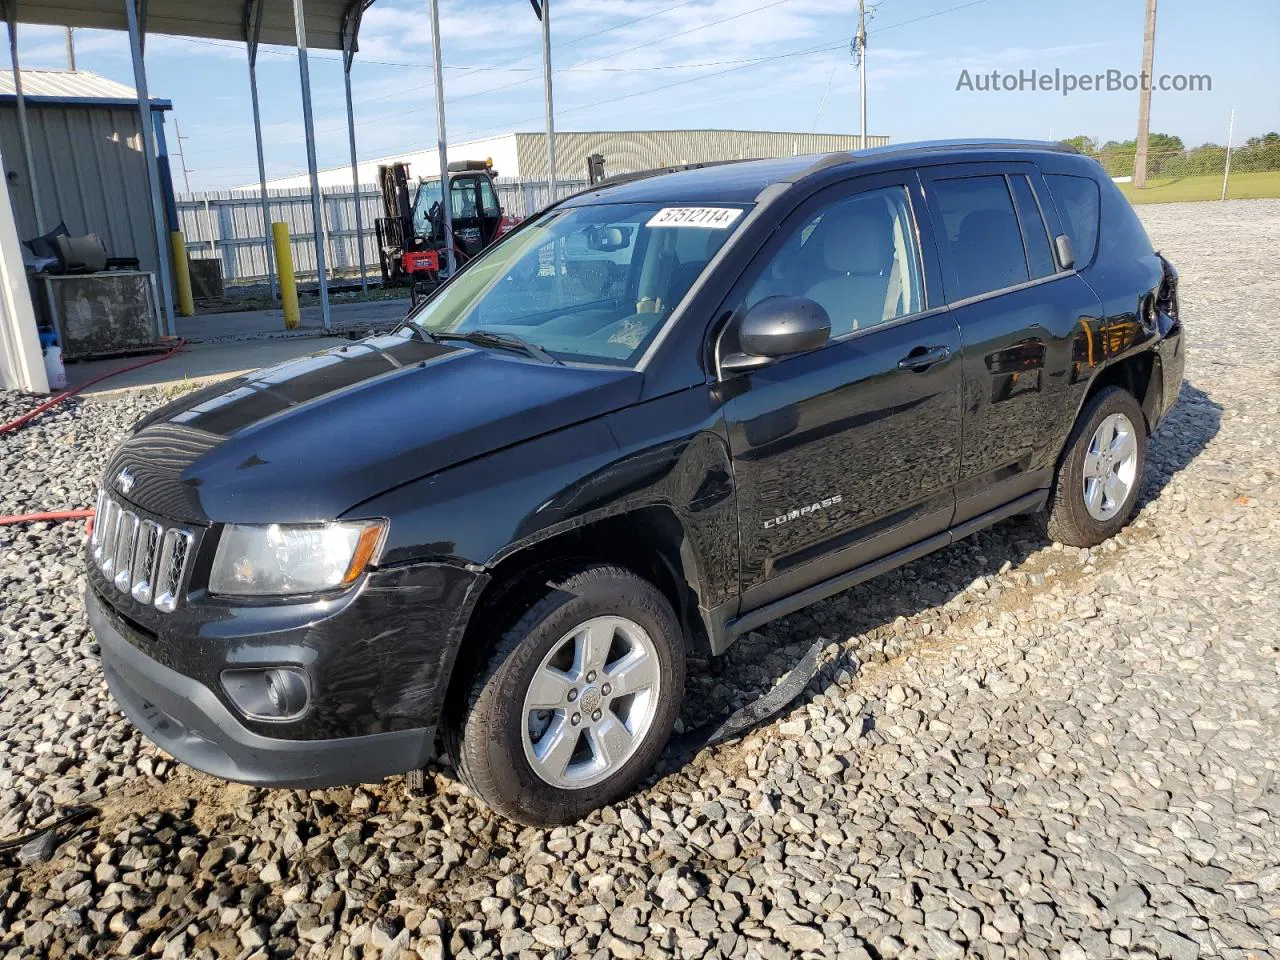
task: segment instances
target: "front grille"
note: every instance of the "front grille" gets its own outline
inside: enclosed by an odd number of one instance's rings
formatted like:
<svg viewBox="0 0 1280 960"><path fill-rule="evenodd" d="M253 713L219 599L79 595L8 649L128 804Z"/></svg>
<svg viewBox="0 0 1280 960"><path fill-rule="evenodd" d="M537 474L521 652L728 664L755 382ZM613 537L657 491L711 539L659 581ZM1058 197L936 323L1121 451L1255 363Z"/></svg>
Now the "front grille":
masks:
<svg viewBox="0 0 1280 960"><path fill-rule="evenodd" d="M154 520L141 518L138 514L110 496L105 490L99 490L96 515L90 546L91 557L105 579L121 592L130 595L140 603L150 603L163 612L171 612L177 607L195 536L190 531L179 527L166 527Z"/></svg>

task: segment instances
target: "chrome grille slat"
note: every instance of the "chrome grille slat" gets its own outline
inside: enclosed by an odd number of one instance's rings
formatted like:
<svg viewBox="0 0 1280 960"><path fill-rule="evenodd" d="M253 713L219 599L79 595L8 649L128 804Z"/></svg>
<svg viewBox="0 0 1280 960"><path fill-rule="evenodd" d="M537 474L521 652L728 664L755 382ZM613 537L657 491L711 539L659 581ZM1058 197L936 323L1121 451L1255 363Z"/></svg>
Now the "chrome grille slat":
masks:
<svg viewBox="0 0 1280 960"><path fill-rule="evenodd" d="M134 599L142 603L150 603L152 599L156 565L159 557L159 548L163 529L156 521L147 520L142 522L138 535L133 566L133 581L131 592Z"/></svg>
<svg viewBox="0 0 1280 960"><path fill-rule="evenodd" d="M123 592L131 587L131 571L139 520L137 514L131 511L124 511L121 516L116 537L115 557L113 565L115 586Z"/></svg>
<svg viewBox="0 0 1280 960"><path fill-rule="evenodd" d="M114 558L116 535L121 511L118 503L109 499L106 505L103 538L100 545L99 566L104 576L111 578Z"/></svg>
<svg viewBox="0 0 1280 960"><path fill-rule="evenodd" d="M154 602L156 607L164 612L172 612L177 604L182 575L189 555L192 538L191 533L175 528L166 530L163 538L155 586L156 597Z"/></svg>
<svg viewBox="0 0 1280 960"><path fill-rule="evenodd" d="M90 541L90 557L107 581L122 593L129 594L139 603L150 604L165 613L173 612L180 601L194 542L194 533L179 527L167 527L161 522L145 519L119 501L104 487L99 490L94 528Z"/></svg>
<svg viewBox="0 0 1280 960"><path fill-rule="evenodd" d="M98 491L95 507L94 520L91 537L91 550L96 563L100 553L103 525L102 521L106 492L101 487Z"/></svg>

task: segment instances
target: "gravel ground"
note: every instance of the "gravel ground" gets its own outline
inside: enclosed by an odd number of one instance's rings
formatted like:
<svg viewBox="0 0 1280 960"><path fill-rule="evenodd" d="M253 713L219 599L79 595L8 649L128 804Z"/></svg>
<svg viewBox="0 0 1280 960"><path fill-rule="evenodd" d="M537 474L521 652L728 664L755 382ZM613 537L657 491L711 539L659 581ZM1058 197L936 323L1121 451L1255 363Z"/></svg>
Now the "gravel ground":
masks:
<svg viewBox="0 0 1280 960"><path fill-rule="evenodd" d="M1192 349L1182 400L1152 443L1139 516L1122 536L1094 551L1054 548L1026 521L1012 521L746 637L721 664L692 671L690 699L729 708L768 687L817 636L828 639L822 673L788 712L746 737L660 773L636 796L568 829L517 829L493 816L442 771L427 798L408 799L398 780L379 787L272 793L221 783L177 765L142 740L108 702L79 600L81 524L0 528L0 726L0 838L20 832L69 804L92 802L100 812L46 859L0 861L0 956L331 957L859 957L1236 958L1280 956L1280 462L1280 357L1273 319L1280 310L1280 201L1141 207L1152 237L1179 267ZM87 504L107 450L158 397L75 402L1 441L0 513ZM0 394L0 421L31 404Z"/></svg>

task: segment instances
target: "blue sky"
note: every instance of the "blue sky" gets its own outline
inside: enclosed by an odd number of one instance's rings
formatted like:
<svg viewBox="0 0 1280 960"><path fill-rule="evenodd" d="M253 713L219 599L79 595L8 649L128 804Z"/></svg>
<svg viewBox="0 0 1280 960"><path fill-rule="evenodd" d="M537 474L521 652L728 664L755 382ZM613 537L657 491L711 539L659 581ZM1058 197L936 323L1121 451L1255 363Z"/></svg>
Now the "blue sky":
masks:
<svg viewBox="0 0 1280 960"><path fill-rule="evenodd" d="M692 128L699 127L857 132L857 76L847 44L855 29L856 0L553 0L558 129ZM1089 74L1115 69L1135 74L1141 65L1143 0L1082 0L1065 4L1021 0L879 0L869 24L869 131L898 141L953 136L1062 137L1082 133L1108 140L1134 136L1138 95L1132 92L981 92L956 89L960 75L1027 70ZM1153 94L1152 130L1179 135L1189 144L1225 141L1228 111L1236 107L1236 141L1280 127L1280 5L1273 0L1160 0L1155 73L1211 75L1212 91ZM540 28L527 0L441 0L449 140L542 128ZM244 48L237 44L151 36L146 49L151 95L174 101L194 189L227 187L256 180ZM379 0L366 16L353 77L359 156L372 158L435 143L427 0ZM290 48L264 47L258 61L269 177L306 170L296 58ZM345 163L348 157L341 66L336 53L312 54L312 80L321 167ZM78 66L130 84L133 76L124 33L78 31ZM60 29L20 27L20 54L25 66L61 68L66 62Z"/></svg>

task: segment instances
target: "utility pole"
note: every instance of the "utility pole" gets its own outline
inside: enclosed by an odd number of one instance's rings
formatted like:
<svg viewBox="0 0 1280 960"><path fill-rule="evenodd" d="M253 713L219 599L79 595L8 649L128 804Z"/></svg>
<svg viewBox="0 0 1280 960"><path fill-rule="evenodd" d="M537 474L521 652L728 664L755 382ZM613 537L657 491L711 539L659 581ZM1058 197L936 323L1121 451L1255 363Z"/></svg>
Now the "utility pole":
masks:
<svg viewBox="0 0 1280 960"><path fill-rule="evenodd" d="M1144 40L1143 61L1140 89L1140 100L1138 126L1133 177L1133 187L1138 190L1146 187L1149 133L1149 119L1156 21L1156 0L1147 0Z"/></svg>
<svg viewBox="0 0 1280 960"><path fill-rule="evenodd" d="M556 202L557 180L555 145L550 22L550 0L541 0L540 4L535 2L534 7L540 18L542 25L544 96L546 120L546 133L548 156L548 204Z"/></svg>
<svg viewBox="0 0 1280 960"><path fill-rule="evenodd" d="M184 182L184 189L188 196L191 192L189 182L189 172L185 160L185 153L183 145L184 138L181 134L177 119L174 117L175 135Z"/></svg>
<svg viewBox="0 0 1280 960"><path fill-rule="evenodd" d="M854 41L854 50L859 72L860 106L860 126L859 149L867 149L867 101L866 78L866 19L865 0L859 0L858 28Z"/></svg>
<svg viewBox="0 0 1280 960"><path fill-rule="evenodd" d="M68 69L71 73L76 71L76 65L73 32L73 28L67 27L65 31L65 38Z"/></svg>
<svg viewBox="0 0 1280 960"><path fill-rule="evenodd" d="M438 4L438 0L429 0L430 23L433 58L435 101L437 120L437 150L441 187L441 205L443 236L449 278L455 275L457 266L454 244L451 183L448 170L445 102Z"/></svg>

